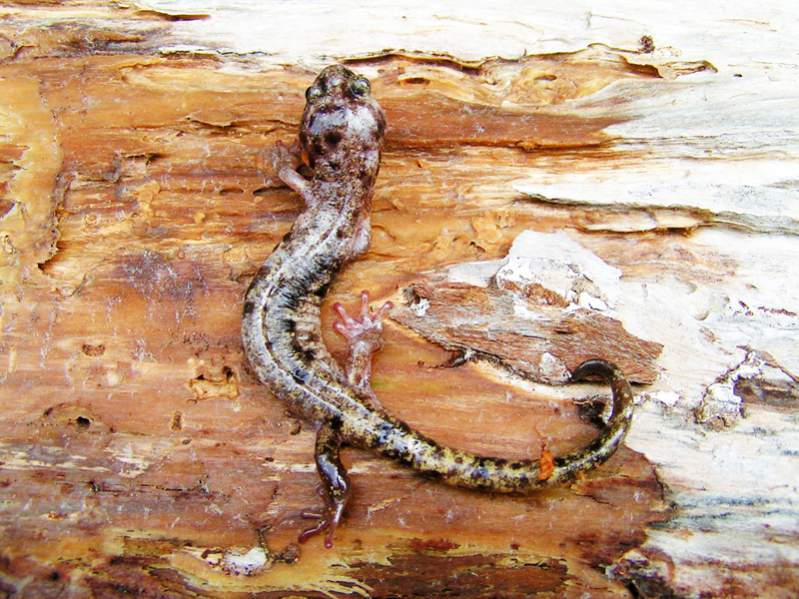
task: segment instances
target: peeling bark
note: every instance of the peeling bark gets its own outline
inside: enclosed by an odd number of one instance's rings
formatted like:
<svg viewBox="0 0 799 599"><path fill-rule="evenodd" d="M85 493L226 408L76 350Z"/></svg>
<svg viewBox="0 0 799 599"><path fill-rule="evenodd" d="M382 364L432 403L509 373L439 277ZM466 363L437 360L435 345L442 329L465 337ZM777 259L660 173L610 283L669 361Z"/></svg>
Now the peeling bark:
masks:
<svg viewBox="0 0 799 599"><path fill-rule="evenodd" d="M360 596L568 597L683 596L790 597L799 592L796 407L799 384L797 265L797 114L795 8L733 5L695 9L614 3L599 12L586 4L410 4L373 11L345 3L299 8L291 3L148 2L140 3L6 2L0 10L0 492L0 593L28 597L100 596L207 597ZM295 544L300 509L317 504L310 427L289 417L246 370L239 343L239 302L251 276L300 211L299 201L264 166L263 149L295 135L306 85L317 69L335 58L368 75L389 120L388 143L374 201L372 249L335 282L328 301L348 301L366 287L377 302L412 288L429 303L397 309L374 367L375 389L384 407L440 442L515 459L566 453L597 434L581 414L606 388L562 385L567 369L597 351L619 362L637 383L639 410L625 446L602 468L571 486L527 497L496 497L442 487L364 452L345 452L357 495L333 550ZM445 369L449 348L491 358ZM325 341L340 355L341 341L329 334Z"/></svg>
<svg viewBox="0 0 799 599"><path fill-rule="evenodd" d="M429 340L469 358L477 357L493 361L537 382L563 385L582 361L599 357L617 364L632 383L653 383L657 377L656 360L663 346L635 337L624 330L622 323L604 313L615 300L618 271L602 263L579 246L558 235L537 235L527 232L516 240L504 261L469 263L452 268L446 273L432 274L404 288L393 318Z"/></svg>

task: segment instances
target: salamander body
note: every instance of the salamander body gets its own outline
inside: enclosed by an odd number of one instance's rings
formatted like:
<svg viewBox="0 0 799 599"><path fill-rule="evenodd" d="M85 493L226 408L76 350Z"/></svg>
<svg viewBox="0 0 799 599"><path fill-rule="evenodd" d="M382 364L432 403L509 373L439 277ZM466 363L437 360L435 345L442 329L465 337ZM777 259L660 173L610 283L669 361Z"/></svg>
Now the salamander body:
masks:
<svg viewBox="0 0 799 599"><path fill-rule="evenodd" d="M317 425L316 466L324 484L324 510L303 513L317 522L300 536L301 541L326 530L326 545L330 546L350 494L350 482L338 456L343 445L367 448L452 485L506 493L525 493L569 481L607 460L621 443L629 427L633 409L632 392L620 369L600 359L582 363L572 374L572 381L595 375L610 383L613 393L613 415L602 433L585 448L549 461L544 469L537 460L513 460L482 456L440 445L384 411L368 384L371 356L380 346L381 319L391 307L387 305L372 313L364 292L360 315L351 318L339 305L333 306L341 318L335 328L349 340L350 356L345 369L334 360L321 339L320 307L330 282L345 265L366 251L369 245L371 200L378 172L386 122L381 106L371 97L369 81L338 64L324 69L308 89L298 140L289 146L278 143L272 154L272 164L280 179L304 198L305 207L286 236L260 268L247 291L243 306L242 337L245 353L259 380L297 415ZM307 179L297 170L305 163L311 174Z"/></svg>

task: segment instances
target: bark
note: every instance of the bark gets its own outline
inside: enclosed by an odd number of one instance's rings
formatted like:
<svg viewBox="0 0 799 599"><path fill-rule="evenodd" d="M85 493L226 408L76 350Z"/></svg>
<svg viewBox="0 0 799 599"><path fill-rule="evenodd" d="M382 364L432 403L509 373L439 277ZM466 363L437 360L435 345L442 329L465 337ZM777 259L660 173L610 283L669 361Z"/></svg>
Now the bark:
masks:
<svg viewBox="0 0 799 599"><path fill-rule="evenodd" d="M601 14L582 1L559 7L511 2L367 7L355 3L157 2L144 3L8 1L0 10L0 403L0 591L14 597L458 596L462 597L793 596L799 591L797 487L799 371L798 209L797 10L792 4L698 8L610 2ZM311 427L290 417L246 369L239 341L240 299L253 274L303 207L264 164L263 149L295 137L306 87L321 66L337 60L368 76L389 120L388 143L376 192L371 251L336 279L323 311L327 344L342 358L343 344L332 333L332 301L353 302L361 288L398 304L373 368L375 390L385 408L436 440L474 451L519 459L565 453L595 437L607 389L564 384L569 370L586 357L618 361L635 383L640 406L625 446L606 464L571 486L524 497L500 497L444 487L366 452L344 452L356 494L331 551L316 539L298 548L299 510L318 505Z"/></svg>

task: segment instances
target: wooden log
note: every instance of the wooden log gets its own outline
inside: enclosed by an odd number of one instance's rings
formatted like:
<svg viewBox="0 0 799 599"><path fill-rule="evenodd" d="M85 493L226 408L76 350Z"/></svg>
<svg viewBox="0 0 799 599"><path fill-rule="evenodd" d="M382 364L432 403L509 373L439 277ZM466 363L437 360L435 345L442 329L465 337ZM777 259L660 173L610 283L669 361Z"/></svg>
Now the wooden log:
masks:
<svg viewBox="0 0 799 599"><path fill-rule="evenodd" d="M796 403L799 396L797 222L797 14L792 5L733 5L685 10L611 1L599 14L586 1L558 7L515 3L386 6L377 11L344 1L333 4L180 2L116 3L7 1L0 9L0 402L0 588L5 596L436 597L794 596L799 590ZM374 389L387 409L441 443L517 459L564 453L593 439L604 387L563 385L568 369L597 352L622 364L637 384L639 408L625 446L605 465L570 486L525 497L494 496L444 487L364 451L345 452L356 494L331 551L316 539L298 548L299 510L317 504L312 427L289 416L246 369L239 341L240 298L257 268L290 226L302 204L264 164L263 150L296 135L304 89L320 67L337 59L368 76L388 116L388 138L374 206L372 249L337 279L323 310L327 344L342 358L343 344L332 334L330 302L350 302L361 288L399 304L374 367ZM450 349L476 358L455 367Z"/></svg>

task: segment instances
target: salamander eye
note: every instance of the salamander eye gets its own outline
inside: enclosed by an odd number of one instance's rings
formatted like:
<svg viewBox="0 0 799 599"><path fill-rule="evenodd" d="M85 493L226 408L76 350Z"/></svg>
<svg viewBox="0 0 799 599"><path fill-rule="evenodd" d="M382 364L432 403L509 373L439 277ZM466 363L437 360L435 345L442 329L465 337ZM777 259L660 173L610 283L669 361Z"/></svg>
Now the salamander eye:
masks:
<svg viewBox="0 0 799 599"><path fill-rule="evenodd" d="M305 93L306 101L312 101L318 99L322 96L324 92L318 87L314 86L311 86L307 88Z"/></svg>
<svg viewBox="0 0 799 599"><path fill-rule="evenodd" d="M367 96L370 92L370 85L367 79L362 77L358 77L350 82L349 87L350 92L352 96L357 97L362 97Z"/></svg>

